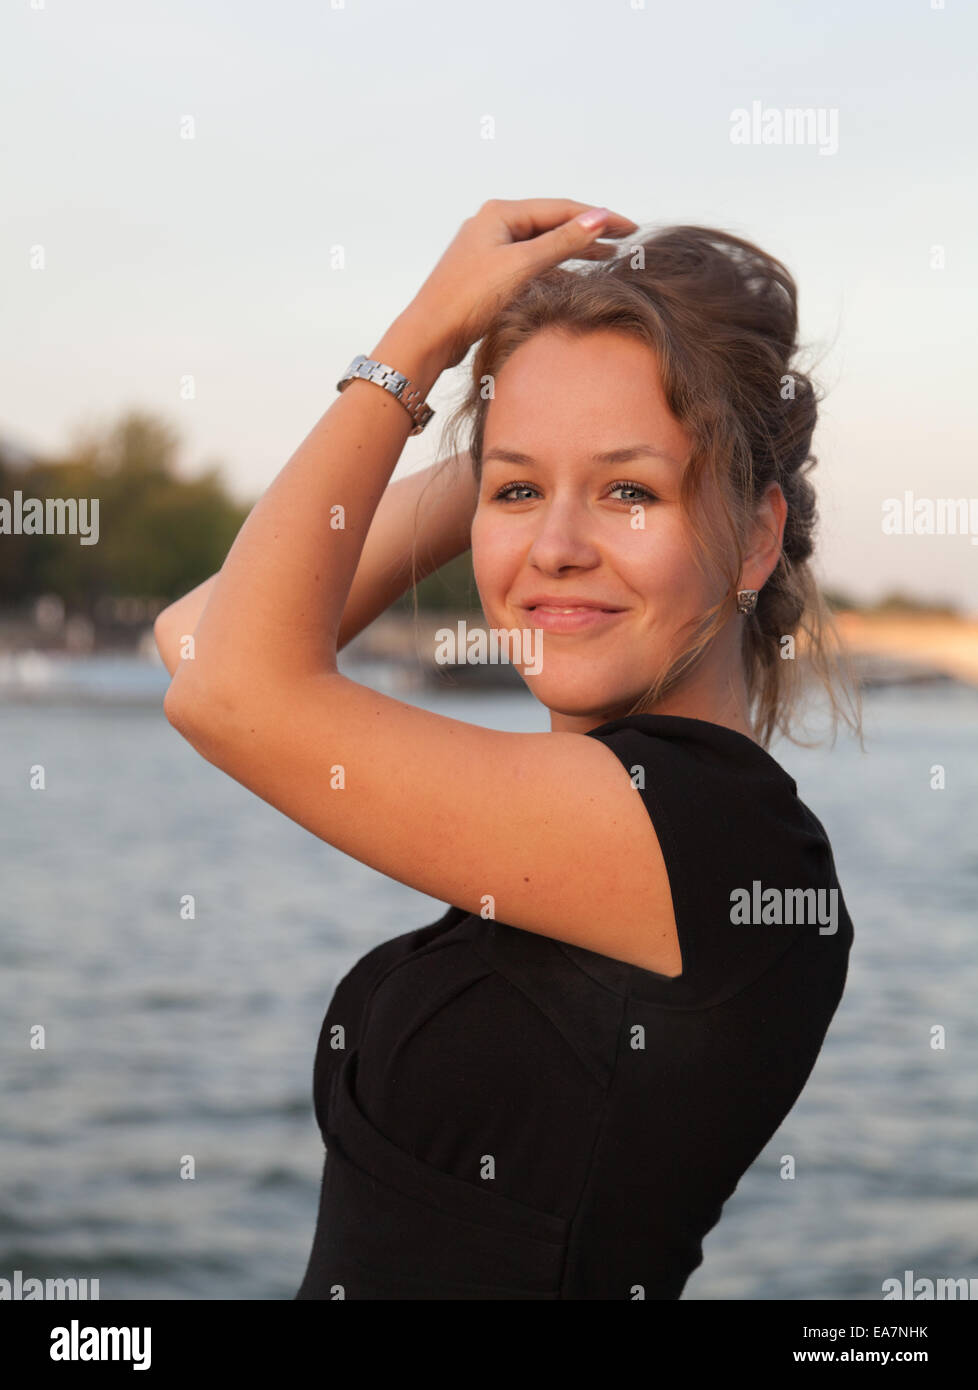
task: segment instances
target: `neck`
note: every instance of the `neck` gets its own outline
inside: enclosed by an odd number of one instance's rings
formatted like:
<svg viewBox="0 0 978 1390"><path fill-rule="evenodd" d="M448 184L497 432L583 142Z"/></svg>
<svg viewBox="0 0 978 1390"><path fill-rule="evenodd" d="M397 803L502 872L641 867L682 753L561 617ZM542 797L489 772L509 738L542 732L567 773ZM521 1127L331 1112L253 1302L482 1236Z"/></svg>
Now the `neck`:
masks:
<svg viewBox="0 0 978 1390"><path fill-rule="evenodd" d="M727 727L757 741L750 721L748 693L742 664L739 659L735 661L704 663L646 712L697 719ZM551 711L551 732L584 732L625 714L630 706L630 701L609 712L576 715Z"/></svg>

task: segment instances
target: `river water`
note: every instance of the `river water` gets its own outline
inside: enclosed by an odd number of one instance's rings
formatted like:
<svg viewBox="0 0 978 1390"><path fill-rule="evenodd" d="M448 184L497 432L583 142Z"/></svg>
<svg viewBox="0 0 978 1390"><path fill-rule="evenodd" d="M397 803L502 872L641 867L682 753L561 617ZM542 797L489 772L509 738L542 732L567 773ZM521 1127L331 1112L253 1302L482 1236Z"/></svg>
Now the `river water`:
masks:
<svg viewBox="0 0 978 1390"><path fill-rule="evenodd" d="M373 944L441 916L443 904L392 881L316 839L202 760L168 725L160 708L166 673L147 664L97 659L74 665L73 687L42 680L0 702L3 869L0 930L0 1276L99 1278L102 1299L291 1299L303 1275L313 1233L323 1152L312 1109L312 1065L319 1028L336 980ZM834 749L772 748L828 831L856 934L847 990L806 1091L732 1197L685 1292L685 1299L879 1299L887 1277L978 1277L978 912L978 692L949 684L873 691L866 695L867 752L843 735ZM449 692L403 696L458 718L508 730L543 730L542 711L529 695ZM30 790L29 769L44 766L46 790ZM781 1156L795 1156L796 1178L781 1178ZM194 894L196 917L179 915L184 894ZM185 1155L194 1157L194 1181L180 1179ZM931 788L935 765L945 768L945 789ZM945 1047L931 1046L935 1026L944 1029ZM41 1025L45 1047L29 1045Z"/></svg>

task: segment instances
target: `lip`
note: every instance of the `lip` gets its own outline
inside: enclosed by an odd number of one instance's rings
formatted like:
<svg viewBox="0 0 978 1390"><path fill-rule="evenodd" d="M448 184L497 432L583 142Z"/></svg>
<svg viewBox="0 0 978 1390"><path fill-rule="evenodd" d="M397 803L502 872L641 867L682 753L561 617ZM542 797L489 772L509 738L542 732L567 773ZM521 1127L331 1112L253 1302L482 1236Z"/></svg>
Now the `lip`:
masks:
<svg viewBox="0 0 978 1390"><path fill-rule="evenodd" d="M569 613L557 613L535 608L529 612L530 626L555 633L571 633L595 628L609 624L621 616L624 610L611 611L591 607L581 608Z"/></svg>
<svg viewBox="0 0 978 1390"><path fill-rule="evenodd" d="M595 599L584 596L539 594L530 597L520 605L525 608L533 608L539 606L561 608L592 608L599 611L616 612L625 611L615 605L602 603Z"/></svg>
<svg viewBox="0 0 978 1390"><path fill-rule="evenodd" d="M528 614L532 626L555 633L571 633L606 625L626 611L620 608L605 608L591 600L569 596L560 600L548 599L541 596L522 606ZM570 612L548 611L552 608L574 609Z"/></svg>

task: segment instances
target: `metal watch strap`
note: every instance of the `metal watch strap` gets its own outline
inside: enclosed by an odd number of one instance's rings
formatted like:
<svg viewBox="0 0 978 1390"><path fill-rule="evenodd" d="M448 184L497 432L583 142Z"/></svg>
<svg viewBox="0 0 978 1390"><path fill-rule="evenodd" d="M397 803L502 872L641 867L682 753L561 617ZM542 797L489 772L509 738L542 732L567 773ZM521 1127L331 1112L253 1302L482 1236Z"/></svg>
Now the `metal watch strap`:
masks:
<svg viewBox="0 0 978 1390"><path fill-rule="evenodd" d="M368 358L360 353L351 363L347 371L337 384L337 389L341 392L350 381L357 378L368 380L380 385L398 399L411 416L415 423L409 435L416 435L422 432L435 412L423 402L421 392L411 384L408 378L390 366Z"/></svg>

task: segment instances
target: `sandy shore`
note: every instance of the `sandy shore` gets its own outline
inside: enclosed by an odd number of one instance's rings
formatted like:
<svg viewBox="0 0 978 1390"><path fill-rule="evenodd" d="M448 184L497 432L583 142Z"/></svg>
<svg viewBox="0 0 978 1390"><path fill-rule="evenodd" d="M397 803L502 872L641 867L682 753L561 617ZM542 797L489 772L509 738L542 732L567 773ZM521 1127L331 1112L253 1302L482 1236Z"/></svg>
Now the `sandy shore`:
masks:
<svg viewBox="0 0 978 1390"><path fill-rule="evenodd" d="M959 680L978 685L978 621L923 615L869 615L850 612L836 613L836 621L841 638L854 656L866 654L891 657L908 662L938 669Z"/></svg>

